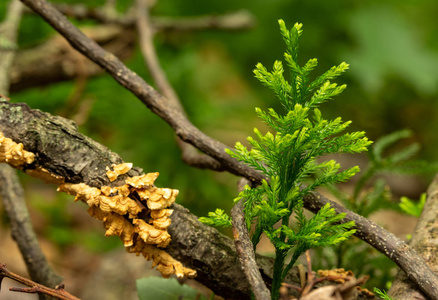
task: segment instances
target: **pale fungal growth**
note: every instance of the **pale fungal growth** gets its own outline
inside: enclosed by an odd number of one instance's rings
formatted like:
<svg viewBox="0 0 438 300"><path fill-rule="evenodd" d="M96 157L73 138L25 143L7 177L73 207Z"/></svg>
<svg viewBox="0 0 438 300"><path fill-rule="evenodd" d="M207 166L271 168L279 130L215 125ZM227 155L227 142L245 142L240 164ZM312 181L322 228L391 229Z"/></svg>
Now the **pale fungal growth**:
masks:
<svg viewBox="0 0 438 300"><path fill-rule="evenodd" d="M97 200L93 204L100 207L104 212L114 212L120 215L124 215L128 213L130 218L135 218L139 212L141 212L141 208L136 201L128 197L124 197L118 194L114 196L107 196L101 195L94 199Z"/></svg>
<svg viewBox="0 0 438 300"><path fill-rule="evenodd" d="M138 255L142 254L147 260L153 260L152 268L156 266L158 271L160 271L163 277L167 278L174 274L178 277L181 278L185 277L192 278L196 276L196 271L189 268L184 267L181 263L173 258L166 252L152 245L147 245L141 240L137 239L134 246L126 248L129 253L135 253Z"/></svg>
<svg viewBox="0 0 438 300"><path fill-rule="evenodd" d="M19 168L27 164L31 164L34 160L34 154L23 149L23 143L16 143L11 139L4 136L2 132L0 132L0 163L7 163L15 168Z"/></svg>
<svg viewBox="0 0 438 300"><path fill-rule="evenodd" d="M171 239L170 234L165 230L160 230L140 219L133 219L133 223L135 226L136 231L141 239L147 244L153 244L163 248L167 246Z"/></svg>
<svg viewBox="0 0 438 300"><path fill-rule="evenodd" d="M106 167L107 171L106 174L110 181L112 182L116 180L118 176L127 173L132 168L133 164L131 163L124 163L116 165L114 163L112 166L113 170L112 170L108 167Z"/></svg>
<svg viewBox="0 0 438 300"><path fill-rule="evenodd" d="M114 213L106 213L97 207L93 206L88 209L89 214L97 219L102 220L105 228L106 229L105 236L111 236L116 235L120 237L125 247L133 246L133 238L136 231L133 225L121 215Z"/></svg>
<svg viewBox="0 0 438 300"><path fill-rule="evenodd" d="M95 199L100 195L101 195L101 190L97 188L91 187L83 183L75 184L70 183L66 183L61 185L60 185L57 190L57 191L64 192L71 195L75 196L74 202L75 200L75 202L79 200L85 202L90 206L94 203L95 203Z"/></svg>
<svg viewBox="0 0 438 300"><path fill-rule="evenodd" d="M149 223L153 224L154 227L160 229L166 229L170 226L171 222L171 221L170 217L173 212L173 210L169 209L164 209L160 210L152 210L151 213L151 219Z"/></svg>
<svg viewBox="0 0 438 300"><path fill-rule="evenodd" d="M176 197L179 193L179 191L175 189L162 188L150 187L152 188L142 190L138 190L137 192L141 199L146 201L148 208L152 210L159 210L168 207L174 203Z"/></svg>
<svg viewBox="0 0 438 300"><path fill-rule="evenodd" d="M105 236L118 235L129 252L143 255L147 260L153 260L153 265L166 278L174 274L178 277L187 277L192 278L196 276L196 271L185 267L181 263L159 248L167 247L171 239L167 229L171 223L170 217L174 210L166 209L174 203L179 191L175 189L163 188L157 188L154 183L158 176L158 172L126 178L124 185L115 187L105 186L100 188L91 187L84 183L64 183L64 177L53 174L39 165L33 169L27 169L26 173L32 176L43 180L48 183L53 183L59 185L57 190L75 196L74 201L84 201L89 207L88 212L92 216L102 221L106 230ZM36 155L23 149L23 143L16 143L11 139L5 137L0 131L0 163L7 163L13 167L21 169L25 165L33 163ZM107 176L112 183L119 176L125 174L133 167L132 163L123 163L118 165L112 165L112 170L107 166ZM147 222L136 217L142 212L142 216Z"/></svg>
<svg viewBox="0 0 438 300"><path fill-rule="evenodd" d="M148 173L144 175L131 177L127 179L126 178L126 183L135 188L141 189L148 188L153 186L155 181L159 175L159 174L160 173L157 172L153 173Z"/></svg>
<svg viewBox="0 0 438 300"><path fill-rule="evenodd" d="M196 277L196 271L186 268L179 262L157 247L166 248L172 238L167 230L171 223L170 217L174 210L168 208L173 202L180 191L172 189L155 187L154 183L160 173L149 173L144 175L127 178L124 185L115 187L103 186L99 189L87 185L83 183L76 184L66 183L59 186L58 191L62 191L75 196L75 201L81 200L89 205L88 211L90 215L102 221L106 231L105 236L116 235L120 237L128 251L143 255L146 259L153 260L153 264L162 274L164 278L174 274L179 277ZM116 180L117 176L127 172L132 168L132 164L112 165L114 171L106 172L110 181L113 174ZM142 211L142 220L136 217ZM148 220L149 224L144 219Z"/></svg>

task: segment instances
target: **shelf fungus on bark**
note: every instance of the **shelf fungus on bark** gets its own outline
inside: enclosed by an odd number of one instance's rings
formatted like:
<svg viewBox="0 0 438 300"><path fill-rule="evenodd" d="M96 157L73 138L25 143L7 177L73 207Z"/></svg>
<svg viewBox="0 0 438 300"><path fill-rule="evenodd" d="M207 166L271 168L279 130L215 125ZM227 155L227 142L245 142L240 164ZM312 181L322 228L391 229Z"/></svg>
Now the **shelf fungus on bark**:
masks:
<svg viewBox="0 0 438 300"><path fill-rule="evenodd" d="M118 235L129 252L142 253L145 258L154 260L154 264L164 277L168 277L173 274L181 277L185 276L192 277L196 276L196 271L184 267L165 252L156 247L166 248L172 238L167 231L171 222L170 217L174 210L168 208L175 200L179 190L155 187L154 182L160 173L150 173L144 175L127 178L124 185L115 187L104 186L99 189L87 185L83 183L77 184L66 183L59 186L57 191L62 191L75 196L75 201L81 200L89 205L88 211L90 215L102 221L106 231L105 236ZM142 219L137 217L142 212ZM107 174L108 178L114 174Z"/></svg>
<svg viewBox="0 0 438 300"><path fill-rule="evenodd" d="M167 247L171 239L170 234L165 230L158 229L152 225L151 225L140 219L134 219L133 224L135 225L136 231L141 239L147 244L153 244L159 247L163 248Z"/></svg>
<svg viewBox="0 0 438 300"><path fill-rule="evenodd" d="M45 181L59 185L57 190L75 196L74 201L81 201L86 203L89 207L88 211L90 215L102 221L106 231L105 236L118 235L129 252L141 254L148 260L153 260L153 264L166 278L174 274L179 277L196 277L196 271L185 267L178 261L174 259L167 253L159 248L167 247L171 239L167 229L171 223L170 217L174 210L167 208L174 203L179 191L175 189L163 188L157 188L154 183L158 176L159 172L126 178L124 185L114 187L106 186L99 188L91 187L84 183L64 183L64 177L54 174L40 166L34 165L25 169L27 174ZM14 142L11 138L6 138L0 131L0 163L7 163L15 168L22 169L26 165L33 164L36 155L23 149L23 144ZM124 163L107 167L106 175L111 182L116 181L118 176L128 173L132 167L132 163ZM141 213L141 219L137 216Z"/></svg>
<svg viewBox="0 0 438 300"><path fill-rule="evenodd" d="M0 132L0 163L7 163L15 168L20 168L25 165L34 162L34 154L23 149L23 143L16 143L11 139L4 136L2 132Z"/></svg>
<svg viewBox="0 0 438 300"><path fill-rule="evenodd" d="M148 222L152 224L153 224L154 227L160 229L166 229L170 226L171 222L170 216L172 215L173 211L172 209L163 209L159 210L152 210L150 214L152 219Z"/></svg>
<svg viewBox="0 0 438 300"><path fill-rule="evenodd" d="M196 276L196 271L185 267L178 261L173 258L166 252L152 245L145 244L143 240L138 237L134 245L135 246L128 247L127 251L131 253L135 253L138 255L142 254L147 260L153 260L152 268L156 266L158 271L160 271L163 277L167 278L174 274L180 278L185 277L192 278Z"/></svg>
<svg viewBox="0 0 438 300"><path fill-rule="evenodd" d="M116 180L118 176L127 173L132 168L133 164L131 163L124 163L116 165L114 163L112 166L113 170L112 170L108 167L106 167L107 171L106 174L110 181L112 182Z"/></svg>

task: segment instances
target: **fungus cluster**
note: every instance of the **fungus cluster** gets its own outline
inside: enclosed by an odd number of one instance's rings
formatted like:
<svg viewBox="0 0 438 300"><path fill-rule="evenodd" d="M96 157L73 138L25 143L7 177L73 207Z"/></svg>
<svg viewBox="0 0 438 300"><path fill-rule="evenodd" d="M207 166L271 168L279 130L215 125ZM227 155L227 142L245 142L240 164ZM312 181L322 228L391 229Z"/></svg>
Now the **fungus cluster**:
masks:
<svg viewBox="0 0 438 300"><path fill-rule="evenodd" d="M11 139L5 137L0 131L0 163L7 163L15 168L20 168L24 165L32 163L34 160L34 154L23 149L23 143L16 143Z"/></svg>
<svg viewBox="0 0 438 300"><path fill-rule="evenodd" d="M167 229L171 223L170 216L174 211L167 208L174 203L179 190L164 188L158 188L153 184L160 173L150 173L128 178L122 186L114 187L104 186L100 188L91 187L83 183L76 184L66 183L59 185L58 190L75 196L75 201L84 201L89 207L88 211L90 215L102 221L106 230L105 236L118 235L129 253L142 254L147 260L153 260L153 267L156 266L164 278L174 274L178 277L196 277L196 271L184 267L181 263L159 248L165 248L169 243L171 239ZM110 181L115 181L119 175L127 173L133 167L131 162L118 165L113 165L111 169L107 167L107 175Z"/></svg>
<svg viewBox="0 0 438 300"><path fill-rule="evenodd" d="M148 260L153 260L153 265L166 278L174 274L178 277L196 277L196 271L185 267L163 250L169 243L171 238L167 230L171 223L170 217L174 210L167 208L174 203L179 191L175 189L159 188L153 184L160 173L152 173L127 178L124 185L115 187L105 186L99 188L91 187L84 183L74 184L64 182L64 177L53 174L41 167L36 166L25 170L30 175L58 185L58 190L75 196L75 201L80 200L89 206L88 211L90 215L102 221L106 230L105 236L118 235L129 253L141 254ZM5 137L0 131L0 163L7 163L15 168L22 169L24 165L32 164L36 155L23 149L23 145ZM115 181L119 175L126 174L132 167L132 163L124 163L107 167L107 176L111 182Z"/></svg>

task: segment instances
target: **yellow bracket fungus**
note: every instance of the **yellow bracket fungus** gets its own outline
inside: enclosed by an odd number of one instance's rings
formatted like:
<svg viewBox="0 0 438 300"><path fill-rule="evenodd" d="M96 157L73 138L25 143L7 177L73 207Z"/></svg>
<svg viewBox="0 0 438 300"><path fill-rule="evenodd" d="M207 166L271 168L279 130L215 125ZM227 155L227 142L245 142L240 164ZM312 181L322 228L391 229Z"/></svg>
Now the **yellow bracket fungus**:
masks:
<svg viewBox="0 0 438 300"><path fill-rule="evenodd" d="M59 186L58 190L75 196L75 201L83 201L89 205L88 213L92 216L103 221L107 236L118 235L129 252L141 253L147 259L154 261L153 265L162 273L163 277L168 277L173 274L180 277L192 277L196 276L196 271L183 267L181 263L175 260L168 254L156 247L166 248L172 238L167 231L171 223L170 217L174 210L167 208L174 202L179 190L155 187L154 182L160 173L149 173L147 174L128 178L122 186L114 187L104 186L99 189L91 187L83 183L77 184L66 183ZM110 181L116 181L118 174L111 171L106 173ZM149 223L137 217L140 212L144 212ZM129 168L123 168L127 173L133 164L129 164ZM112 165L115 171L117 166Z"/></svg>
<svg viewBox="0 0 438 300"><path fill-rule="evenodd" d="M132 168L133 164L131 163L123 163L121 164L115 165L114 163L112 166L113 170L106 166L107 172L106 174L110 181L112 182L116 180L118 176L127 173Z"/></svg>
<svg viewBox="0 0 438 300"><path fill-rule="evenodd" d="M159 172L126 178L124 185L115 187L105 186L99 188L91 187L84 183L75 184L65 183L63 177L51 173L42 167L36 166L36 168L26 170L27 174L59 185L57 190L75 196L74 201L82 201L89 206L88 212L92 216L102 221L106 231L105 236L118 235L129 253L142 254L147 260L153 260L153 265L166 278L174 274L178 277L196 277L196 271L185 267L178 261L174 259L167 253L157 247L165 248L172 239L167 230L171 223L170 217L174 210L167 208L174 203L179 191L175 189L163 188L157 188L154 183L158 176ZM6 137L0 131L0 163L6 162L15 168L22 169L24 165L31 164L34 160L35 155L23 149L23 144L18 144ZM115 181L119 175L126 174L133 167L132 163L124 163L107 167L106 175L111 182ZM141 218L137 217L141 212Z"/></svg>
<svg viewBox="0 0 438 300"><path fill-rule="evenodd" d="M0 131L0 163L7 163L15 168L20 168L24 165L32 163L34 160L34 154L23 149L23 143L16 143L11 139L5 137Z"/></svg>

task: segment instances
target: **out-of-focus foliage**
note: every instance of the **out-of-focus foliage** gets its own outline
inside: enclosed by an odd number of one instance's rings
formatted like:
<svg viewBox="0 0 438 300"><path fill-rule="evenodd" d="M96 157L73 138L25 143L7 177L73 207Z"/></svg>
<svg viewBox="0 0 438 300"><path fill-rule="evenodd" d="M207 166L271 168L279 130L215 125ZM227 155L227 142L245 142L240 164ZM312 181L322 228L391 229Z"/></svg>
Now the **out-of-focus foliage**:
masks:
<svg viewBox="0 0 438 300"><path fill-rule="evenodd" d="M402 210L406 213L415 217L419 218L423 210L426 200L427 196L426 193L422 193L419 200L417 203L407 197L403 197L400 199L400 203L399 205Z"/></svg>
<svg viewBox="0 0 438 300"><path fill-rule="evenodd" d="M438 164L413 159L420 148L419 144L413 143L400 147L401 143L413 134L408 130L401 130L381 137L371 146L368 152L368 166L362 170L352 192L345 192L338 186L332 185L328 188L334 197L350 210L364 217L368 218L380 210L388 210L403 211L414 216L419 217L422 211L426 198L426 193L421 194L420 202L416 203L403 196L399 205L394 202L392 192L383 175L393 174L400 177L404 175L432 172L436 172ZM343 267L347 264L349 269L357 276L368 274L370 278L367 284L371 286L380 286L391 280L395 272L396 264L373 248L357 238L352 238L344 243L330 247L320 248L315 251L314 267L321 269L327 269Z"/></svg>
<svg viewBox="0 0 438 300"><path fill-rule="evenodd" d="M156 277L149 277L138 279L136 283L138 294L140 300L153 300L157 299L166 300L189 300L193 299L206 300L207 298L195 289L185 284L181 284L174 278L167 279Z"/></svg>

